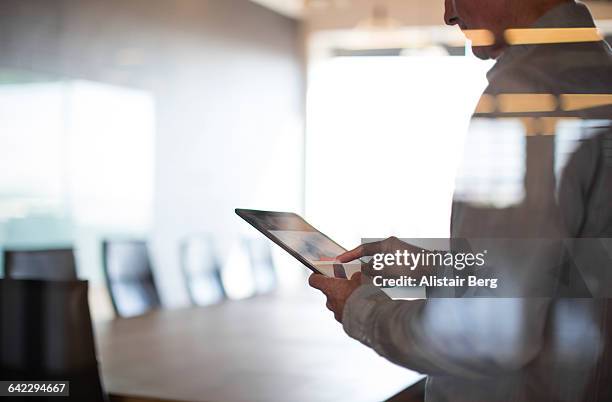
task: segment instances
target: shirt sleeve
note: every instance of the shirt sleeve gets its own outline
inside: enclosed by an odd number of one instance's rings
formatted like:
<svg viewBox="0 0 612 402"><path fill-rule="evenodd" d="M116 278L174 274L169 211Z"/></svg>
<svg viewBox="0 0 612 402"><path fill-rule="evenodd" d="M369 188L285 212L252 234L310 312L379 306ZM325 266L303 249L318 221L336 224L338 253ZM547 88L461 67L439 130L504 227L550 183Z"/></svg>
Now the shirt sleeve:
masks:
<svg viewBox="0 0 612 402"><path fill-rule="evenodd" d="M343 327L348 335L373 349L381 356L398 365L429 375L450 375L464 378L477 379L519 369L530 362L538 354L541 347L549 300L545 299L489 299L482 298L460 299L437 299L406 301L395 301L390 299L379 289L371 285L363 285L354 292L347 301L343 314Z"/></svg>

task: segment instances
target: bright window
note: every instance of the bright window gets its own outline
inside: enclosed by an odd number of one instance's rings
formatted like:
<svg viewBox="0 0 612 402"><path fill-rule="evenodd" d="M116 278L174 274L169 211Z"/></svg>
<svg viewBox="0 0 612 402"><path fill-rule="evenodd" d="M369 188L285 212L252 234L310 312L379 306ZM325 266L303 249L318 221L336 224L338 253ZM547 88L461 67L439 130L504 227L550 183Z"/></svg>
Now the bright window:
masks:
<svg viewBox="0 0 612 402"><path fill-rule="evenodd" d="M358 244L362 237L448 237L451 205L456 170L462 154L464 137L475 105L486 84L485 74L491 64L478 61L472 57L423 55L404 57L340 57L321 62L312 68L309 79L306 161L306 213L310 220L348 247Z"/></svg>

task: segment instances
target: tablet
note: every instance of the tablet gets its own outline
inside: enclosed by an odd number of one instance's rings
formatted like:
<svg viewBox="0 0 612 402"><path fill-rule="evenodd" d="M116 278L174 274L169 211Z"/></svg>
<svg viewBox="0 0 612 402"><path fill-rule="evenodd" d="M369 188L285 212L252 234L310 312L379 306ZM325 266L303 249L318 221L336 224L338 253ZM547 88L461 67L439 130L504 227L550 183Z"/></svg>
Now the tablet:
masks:
<svg viewBox="0 0 612 402"><path fill-rule="evenodd" d="M312 271L329 277L344 278L350 278L353 273L361 271L361 262L343 264L334 260L337 256L346 252L347 250L308 223L300 216L294 213L235 209L236 214L242 218L294 257Z"/></svg>

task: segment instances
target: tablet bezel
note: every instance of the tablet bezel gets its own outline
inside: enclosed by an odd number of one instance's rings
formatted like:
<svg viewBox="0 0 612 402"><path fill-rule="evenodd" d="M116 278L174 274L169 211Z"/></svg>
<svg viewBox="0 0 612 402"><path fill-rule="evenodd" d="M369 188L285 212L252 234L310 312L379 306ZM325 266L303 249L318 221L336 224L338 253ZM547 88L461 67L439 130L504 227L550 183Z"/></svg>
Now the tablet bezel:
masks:
<svg viewBox="0 0 612 402"><path fill-rule="evenodd" d="M235 209L235 213L255 228L265 236L291 255L313 272L318 274L325 275L325 274L316 269L316 267L294 250L278 238L267 229L262 227L255 221L251 219L251 215L267 215L293 217L299 219L315 232L320 234L337 246L346 252L348 250L340 245L328 236L314 227L298 214L289 212L266 211L245 209Z"/></svg>

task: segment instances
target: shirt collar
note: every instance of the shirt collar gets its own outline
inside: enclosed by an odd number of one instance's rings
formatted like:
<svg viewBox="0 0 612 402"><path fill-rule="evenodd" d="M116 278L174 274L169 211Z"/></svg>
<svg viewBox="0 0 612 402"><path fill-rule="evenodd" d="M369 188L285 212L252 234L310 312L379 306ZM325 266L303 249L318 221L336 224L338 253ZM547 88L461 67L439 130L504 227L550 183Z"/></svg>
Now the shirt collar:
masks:
<svg viewBox="0 0 612 402"><path fill-rule="evenodd" d="M572 2L563 3L551 9L536 21L531 28L592 28L596 26L589 10L584 4L571 1ZM516 45L509 46L497 60L495 64L487 74L487 78L490 82L500 68L506 65L512 60L516 59L519 55L523 54L533 46L527 45Z"/></svg>

